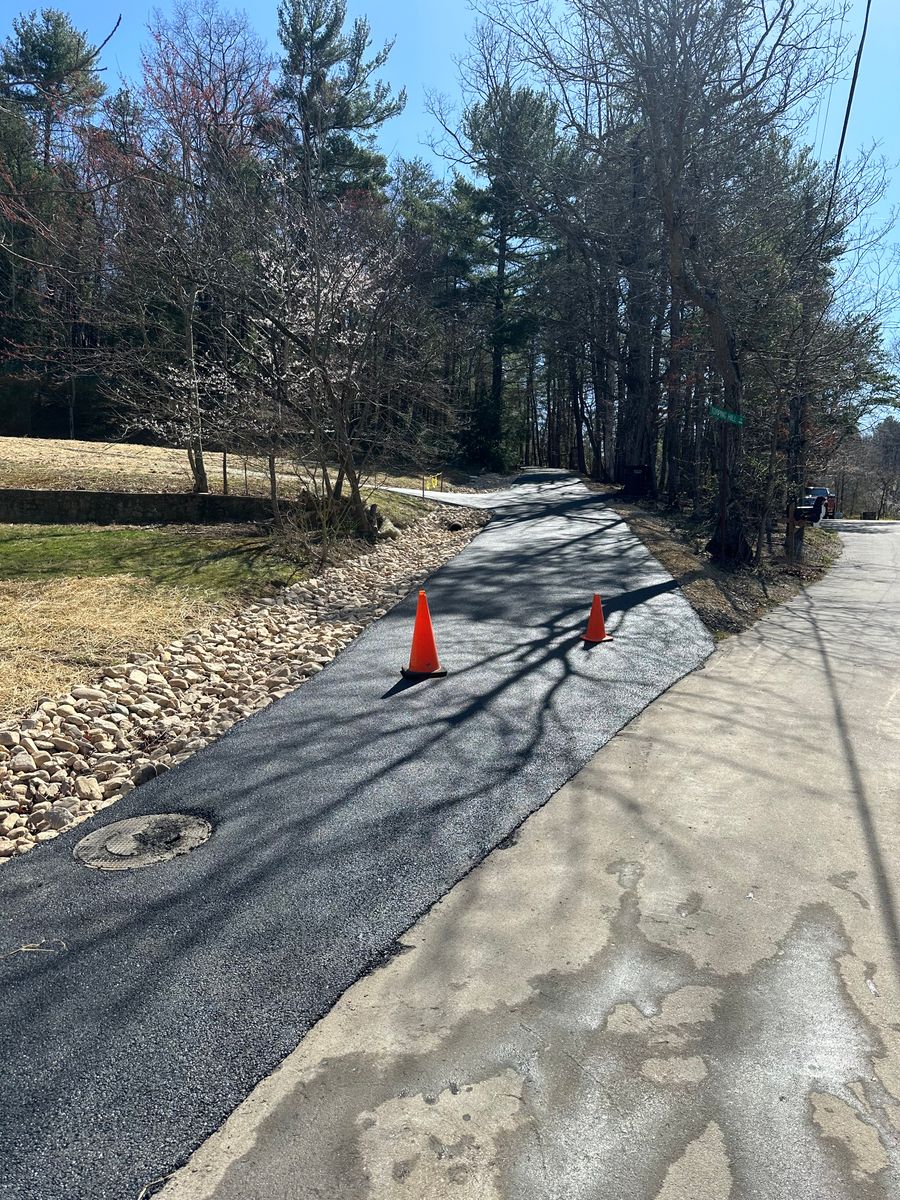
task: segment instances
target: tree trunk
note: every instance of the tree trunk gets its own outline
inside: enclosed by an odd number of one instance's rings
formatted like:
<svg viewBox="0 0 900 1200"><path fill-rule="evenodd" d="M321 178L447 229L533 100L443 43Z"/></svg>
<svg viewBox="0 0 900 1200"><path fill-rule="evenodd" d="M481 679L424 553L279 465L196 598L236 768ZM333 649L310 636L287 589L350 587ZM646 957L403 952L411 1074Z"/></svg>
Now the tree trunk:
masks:
<svg viewBox="0 0 900 1200"><path fill-rule="evenodd" d="M695 400L692 487L692 511L695 519L700 518L702 503L702 449L705 432L705 402L707 393L705 371L697 377L694 390Z"/></svg>
<svg viewBox="0 0 900 1200"><path fill-rule="evenodd" d="M342 463L339 467L333 490L334 500L339 501L342 495L345 475L345 469Z"/></svg>
<svg viewBox="0 0 900 1200"><path fill-rule="evenodd" d="M271 449L267 457L269 478L270 496L275 523L280 528L283 524L283 516L280 508L276 467L276 457L274 451Z"/></svg>
<svg viewBox="0 0 900 1200"><path fill-rule="evenodd" d="M716 531L709 544L709 549L715 559L729 566L744 564L752 560L752 547L749 540L736 486L741 457L741 436L743 380L735 333L715 290L696 277L687 261L684 232L679 223L674 195L670 184L666 183L666 167L657 161L657 178L660 185L664 222L667 238L670 277L674 295L697 305L703 313L713 352L713 358L723 386L723 408L736 418L736 424L724 419L717 421L718 456L716 469L719 476L718 510Z"/></svg>
<svg viewBox="0 0 900 1200"><path fill-rule="evenodd" d="M491 345L491 381L489 411L485 416L482 433L487 465L500 468L503 419L503 376L505 341L504 319L508 236L505 219L501 218L498 231L496 281L495 285Z"/></svg>
<svg viewBox="0 0 900 1200"><path fill-rule="evenodd" d="M887 482L882 485L881 494L877 511L877 517L879 520L883 518L886 511L887 497L889 489L889 482Z"/></svg>
<svg viewBox="0 0 900 1200"><path fill-rule="evenodd" d="M567 356L568 360L568 378L570 401L574 431L574 455L576 470L583 475L587 474L584 439L584 419L582 394L576 358L574 352L570 351Z"/></svg>
<svg viewBox="0 0 900 1200"><path fill-rule="evenodd" d="M764 501L758 524L755 555L755 562L758 566L762 558L763 538L767 539L770 552L772 547L772 510L774 499L775 482L778 459L778 435L781 419L781 397L777 396L773 407Z"/></svg>
<svg viewBox="0 0 900 1200"><path fill-rule="evenodd" d="M651 490L648 475L650 452L650 370L651 348L650 308L645 296L637 294L628 299L628 328L624 375L625 387L625 406L619 420L620 440L617 478L633 494L642 495Z"/></svg>
<svg viewBox="0 0 900 1200"><path fill-rule="evenodd" d="M808 296L804 293L801 303L800 338L800 349L797 367L797 387L792 391L789 406L789 431L787 473L788 479L789 527L793 525L795 507L803 501L806 471L807 417L808 402L806 362L810 336L811 315ZM795 539L789 536L787 540L787 558L793 563L795 552ZM806 229L812 231L812 214L811 201L807 196L806 215ZM798 544L802 555L802 535Z"/></svg>
<svg viewBox="0 0 900 1200"><path fill-rule="evenodd" d="M620 413L616 477L631 494L644 495L654 488L651 474L652 380L653 295L648 257L646 200L647 192L643 168L643 150L636 138L632 147L632 231L625 273L628 293L625 302L626 332L625 365L625 408Z"/></svg>
<svg viewBox="0 0 900 1200"><path fill-rule="evenodd" d="M183 294L184 343L185 356L189 379L189 420L190 430L189 434L188 457L194 480L193 489L194 494L209 493L209 487L204 458L202 431L202 417L196 368L195 344L193 334L193 313L197 295L196 288Z"/></svg>
<svg viewBox="0 0 900 1200"><path fill-rule="evenodd" d="M546 397L547 419L546 429L547 449L547 466L552 468L560 466L560 446L559 431L554 391L554 375L551 362L546 365Z"/></svg>
<svg viewBox="0 0 900 1200"><path fill-rule="evenodd" d="M354 467L348 463L345 470L345 474L350 490L350 503L357 529L367 537L373 537L377 530L373 526L360 491L358 474Z"/></svg>
<svg viewBox="0 0 900 1200"><path fill-rule="evenodd" d="M682 382L682 303L673 297L671 301L669 324L669 356L666 392L666 418L663 445L662 465L660 475L660 491L665 490L668 507L676 506L680 484L680 449Z"/></svg>
<svg viewBox="0 0 900 1200"><path fill-rule="evenodd" d="M789 431L787 465L788 489L788 532L786 540L786 550L788 561L793 563L795 551L795 540L793 534L795 523L795 509L802 499L804 478L804 435L806 400L805 394L795 391L791 396L789 403Z"/></svg>

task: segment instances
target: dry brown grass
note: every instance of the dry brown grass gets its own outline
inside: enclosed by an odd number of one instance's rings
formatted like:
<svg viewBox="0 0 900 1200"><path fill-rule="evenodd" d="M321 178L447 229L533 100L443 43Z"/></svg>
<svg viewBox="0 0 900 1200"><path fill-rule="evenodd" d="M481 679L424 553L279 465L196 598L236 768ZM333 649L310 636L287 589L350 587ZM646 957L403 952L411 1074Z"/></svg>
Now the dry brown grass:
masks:
<svg viewBox="0 0 900 1200"><path fill-rule="evenodd" d="M0 487L126 491L190 491L193 482L185 450L118 442L110 443L73 440L12 437L0 437ZM234 495L269 495L268 466L264 459L230 454L228 458L229 491ZM310 474L300 465L285 459L277 463L279 485L287 497L296 495L299 485L310 483ZM421 486L421 476L379 471L367 478L367 486ZM223 492L222 453L207 451L205 455L210 490L218 495Z"/></svg>
<svg viewBox="0 0 900 1200"><path fill-rule="evenodd" d="M96 676L98 671L133 652L152 649L252 596L269 594L282 581L292 581L309 571L308 548L273 544L253 530L226 527L150 529L34 526L0 526L0 715L26 712L40 697L56 695ZM190 491L192 480L185 451L132 444L1 437L0 442L0 487L129 491ZM229 455L229 488L232 494L268 494L268 468L261 458L245 460ZM401 528L411 524L421 509L406 498L383 492L378 504ZM279 473L283 495L297 495L303 469L282 461ZM207 466L212 490L222 492L221 454L208 453ZM327 545L330 561L359 552L359 544L349 540ZM409 483L399 475L389 482Z"/></svg>
<svg viewBox="0 0 900 1200"><path fill-rule="evenodd" d="M133 575L121 575L86 578L67 577L42 581L0 581L0 714L28 711L39 698L63 694L78 682L89 682L101 668L134 651L147 650L205 622L217 607L193 594L170 587L158 587Z"/></svg>
<svg viewBox="0 0 900 1200"><path fill-rule="evenodd" d="M841 552L841 544L836 534L820 528L806 530L804 559L801 564L788 564L784 554L778 547L779 534L774 537L775 553L765 555L758 569L729 572L716 567L702 548L708 535L697 529L686 528L676 516L616 498L610 503L625 519L632 530L677 581L689 602L715 637L719 639L746 629L773 607L790 599L810 583L822 577Z"/></svg>
<svg viewBox="0 0 900 1200"><path fill-rule="evenodd" d="M0 442L0 486L57 489L132 491L191 491L192 479L185 450L124 443L89 442L74 440L1 437ZM268 484L262 459L247 459L247 491L251 494L267 494ZM215 492L222 492L222 455L210 451L206 456L210 487ZM235 494L244 494L244 459L229 457L229 488Z"/></svg>

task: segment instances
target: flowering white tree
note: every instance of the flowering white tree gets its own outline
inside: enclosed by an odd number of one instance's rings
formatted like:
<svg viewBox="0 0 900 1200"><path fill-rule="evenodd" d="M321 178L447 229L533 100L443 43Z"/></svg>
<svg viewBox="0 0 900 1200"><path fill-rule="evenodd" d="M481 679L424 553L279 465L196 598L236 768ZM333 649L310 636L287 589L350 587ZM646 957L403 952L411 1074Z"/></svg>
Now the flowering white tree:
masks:
<svg viewBox="0 0 900 1200"><path fill-rule="evenodd" d="M258 428L268 427L272 442L319 466L325 498L338 505L345 496L357 528L372 533L372 518L363 494L362 477L371 461L409 449L416 439L416 416L434 408L438 391L428 356L422 355L422 340L435 336L416 303L413 256L390 212L363 195L315 204L281 179L275 190L278 202L259 212L255 259L245 292L234 291L234 301L244 313L243 322L230 325L236 360L255 376L256 420Z"/></svg>

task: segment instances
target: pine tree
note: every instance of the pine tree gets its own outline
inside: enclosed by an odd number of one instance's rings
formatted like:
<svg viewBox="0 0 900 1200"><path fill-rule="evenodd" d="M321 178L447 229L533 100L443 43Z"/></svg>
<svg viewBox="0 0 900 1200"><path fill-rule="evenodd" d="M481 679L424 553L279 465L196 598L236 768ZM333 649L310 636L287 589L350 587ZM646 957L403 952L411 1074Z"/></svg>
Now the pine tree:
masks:
<svg viewBox="0 0 900 1200"><path fill-rule="evenodd" d="M21 111L34 118L40 130L42 164L45 170L50 166L54 132L65 128L74 113L89 114L106 90L98 77L96 63L97 49L90 44L85 33L76 29L67 14L55 9L44 9L13 19L13 35L7 39L0 55L0 94L12 99Z"/></svg>
<svg viewBox="0 0 900 1200"><path fill-rule="evenodd" d="M280 90L288 149L298 165L307 200L337 196L352 190L379 191L388 183L385 158L374 149L375 136L383 123L403 111L406 99L405 89L394 96L389 85L376 77L388 59L393 43L388 43L368 59L372 33L366 18L356 18L346 33L346 0L281 0L278 11L279 36L284 49Z"/></svg>

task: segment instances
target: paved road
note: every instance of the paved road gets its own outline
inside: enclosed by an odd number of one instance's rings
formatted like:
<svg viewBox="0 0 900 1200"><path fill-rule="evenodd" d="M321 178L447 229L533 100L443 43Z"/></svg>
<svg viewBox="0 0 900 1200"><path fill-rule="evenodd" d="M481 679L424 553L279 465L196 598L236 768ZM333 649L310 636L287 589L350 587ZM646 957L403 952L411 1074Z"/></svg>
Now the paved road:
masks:
<svg viewBox="0 0 900 1200"><path fill-rule="evenodd" d="M428 591L448 678L406 688L397 674L408 653L414 597L397 607L311 682L91 822L0 871L0 994L2 998L3 1061L0 1073L0 1195L6 1200L129 1200L185 1159L365 969L389 955L396 938L653 698L705 658L712 643L670 580L613 512L571 479L534 480L492 500L501 510L483 534L429 581ZM138 872L101 874L74 863L71 846L91 827L154 810L201 813L216 827L210 841L193 855ZM579 640L594 590L605 594L614 643L589 651Z"/></svg>
<svg viewBox="0 0 900 1200"><path fill-rule="evenodd" d="M900 819L900 526L845 524L845 554L825 580L736 638L647 709L520 830L515 846L494 852L403 938L410 951L355 985L282 1066L164 1189L161 1200L444 1200L452 1196L486 1200L886 1200L900 1196Z"/></svg>

